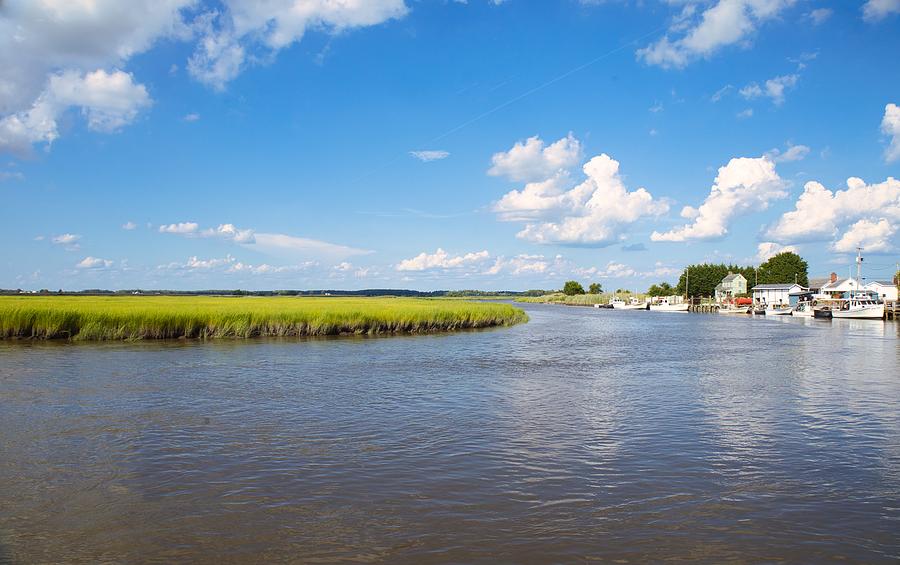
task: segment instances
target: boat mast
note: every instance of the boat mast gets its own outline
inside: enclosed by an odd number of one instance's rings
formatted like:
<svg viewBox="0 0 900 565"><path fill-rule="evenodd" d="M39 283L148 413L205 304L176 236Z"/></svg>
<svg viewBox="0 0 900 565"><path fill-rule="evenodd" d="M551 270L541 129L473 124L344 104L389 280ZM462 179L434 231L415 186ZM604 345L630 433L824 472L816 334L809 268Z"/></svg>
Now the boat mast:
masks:
<svg viewBox="0 0 900 565"><path fill-rule="evenodd" d="M857 293L858 295L861 288L861 267L862 261L861 252L863 248L858 246L857 249L857 256L856 260L857 268Z"/></svg>
<svg viewBox="0 0 900 565"><path fill-rule="evenodd" d="M686 277L685 294L686 298L690 301L689 294L689 267L686 267L685 271Z"/></svg>

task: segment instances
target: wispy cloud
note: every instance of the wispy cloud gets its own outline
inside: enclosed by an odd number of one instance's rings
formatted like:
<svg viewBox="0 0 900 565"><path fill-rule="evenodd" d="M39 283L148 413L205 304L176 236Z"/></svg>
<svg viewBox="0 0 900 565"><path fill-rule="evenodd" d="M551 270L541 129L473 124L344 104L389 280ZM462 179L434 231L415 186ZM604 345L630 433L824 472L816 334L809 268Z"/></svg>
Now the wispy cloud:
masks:
<svg viewBox="0 0 900 565"><path fill-rule="evenodd" d="M114 261L90 256L88 256L75 265L77 269L99 270L111 268Z"/></svg>
<svg viewBox="0 0 900 565"><path fill-rule="evenodd" d="M78 250L80 247L79 242L83 236L76 234L66 233L64 234L58 235L51 238L53 244L62 246L67 250L71 251Z"/></svg>
<svg viewBox="0 0 900 565"><path fill-rule="evenodd" d="M423 162L428 162L445 159L451 155L448 151L440 150L419 150L417 151L410 151L411 156Z"/></svg>

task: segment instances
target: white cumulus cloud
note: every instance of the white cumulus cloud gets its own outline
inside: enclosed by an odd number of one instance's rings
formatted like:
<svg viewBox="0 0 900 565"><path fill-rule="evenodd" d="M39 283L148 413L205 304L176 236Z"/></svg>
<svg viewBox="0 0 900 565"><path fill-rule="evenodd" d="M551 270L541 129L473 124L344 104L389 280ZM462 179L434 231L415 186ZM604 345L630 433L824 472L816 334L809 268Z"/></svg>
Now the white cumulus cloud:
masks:
<svg viewBox="0 0 900 565"><path fill-rule="evenodd" d="M884 217L878 220L862 219L849 226L841 238L833 243L832 248L835 252L846 253L855 252L858 246L871 253L888 252L893 250L891 239L897 231L896 227Z"/></svg>
<svg viewBox="0 0 900 565"><path fill-rule="evenodd" d="M83 74L77 71L68 71L50 76L46 89L29 108L4 116L0 121L0 149L19 154L27 153L34 143L51 143L58 138L57 120L69 108L79 108L90 129L102 132L114 132L135 119L139 111L149 106L151 102L145 86L134 82L131 74L118 70L107 72L101 69Z"/></svg>
<svg viewBox="0 0 900 565"><path fill-rule="evenodd" d="M488 275L506 274L516 276L530 274L544 274L549 272L555 266L559 264L559 258L553 260L547 259L544 255L526 254L522 254L511 257L498 257L490 267L485 270L483 274Z"/></svg>
<svg viewBox="0 0 900 565"><path fill-rule="evenodd" d="M336 34L351 29L376 25L406 15L407 8L403 0L270 0L263 2L255 0L222 0L223 10L205 13L196 26L201 35L195 50L188 63L188 71L198 80L220 89L239 74L249 62L270 60L281 50L301 41L307 30L316 29Z"/></svg>
<svg viewBox="0 0 900 565"><path fill-rule="evenodd" d="M876 22L885 18L890 15L896 14L900 14L900 0L867 0L862 9L864 19L869 22Z"/></svg>
<svg viewBox="0 0 900 565"><path fill-rule="evenodd" d="M654 231L650 240L676 242L694 240L716 239L726 235L731 221L736 216L753 211L766 209L770 201L788 196L784 189L786 184L776 172L774 162L766 156L756 158L732 158L726 166L720 167L714 184L704 202L699 208L686 207L682 212L683 216L693 218L693 222L663 233Z"/></svg>
<svg viewBox="0 0 900 565"><path fill-rule="evenodd" d="M77 245L77 242L81 239L81 235L68 233L58 235L51 238L52 243L69 247Z"/></svg>
<svg viewBox="0 0 900 565"><path fill-rule="evenodd" d="M396 270L401 271L422 271L438 269L453 269L467 266L488 260L490 256L486 250L458 255L451 255L440 247L433 253L423 252L412 258L400 261L396 266Z"/></svg>
<svg viewBox="0 0 900 565"><path fill-rule="evenodd" d="M758 244L757 249L756 261L761 264L776 255L783 252L793 252L797 254L798 250L795 246L787 245L782 245L776 242L762 242Z"/></svg>
<svg viewBox="0 0 900 565"><path fill-rule="evenodd" d="M852 177L847 180L847 189L831 192L818 182L812 180L804 185L804 190L798 199L793 210L785 213L768 229L768 235L776 241L793 242L824 240L833 238L841 228L849 223L865 219L873 222L876 218L883 218L894 221L900 221L900 181L888 176L885 182L869 185L860 178Z"/></svg>
<svg viewBox="0 0 900 565"><path fill-rule="evenodd" d="M76 264L76 268L81 269L89 269L96 270L109 268L113 265L113 261L89 256Z"/></svg>
<svg viewBox="0 0 900 565"><path fill-rule="evenodd" d="M241 229L237 228L232 224L221 224L215 229L210 228L201 232L201 235L205 237L219 237L239 243L245 244L250 243L255 243L255 237L254 230L250 229Z"/></svg>
<svg viewBox="0 0 900 565"><path fill-rule="evenodd" d="M648 64L669 68L681 68L698 59L710 57L725 46L745 44L760 25L779 16L784 10L794 4L795 0L719 0L698 14L695 3L687 3L664 37L656 42L638 51L637 56Z"/></svg>
<svg viewBox="0 0 900 565"><path fill-rule="evenodd" d="M178 223L175 223L159 226L159 233L168 233L185 235L186 234L194 234L199 230L199 225L195 222L182 222Z"/></svg>
<svg viewBox="0 0 900 565"><path fill-rule="evenodd" d="M543 244L560 244L606 246L622 240L627 226L643 218L661 215L668 211L668 204L656 199L643 187L629 193L619 174L619 163L604 153L589 160L581 167L586 179L573 187L569 171L545 169L545 173L554 173L551 177L541 181L528 183L520 190L510 191L492 206L501 221L523 221L527 223L517 235L520 239Z"/></svg>
<svg viewBox="0 0 900 565"><path fill-rule="evenodd" d="M516 142L510 150L494 154L492 158L492 166L488 171L489 175L506 177L514 181L528 181L545 179L561 171L577 164L581 157L582 150L581 143L571 134L547 146L538 136Z"/></svg>

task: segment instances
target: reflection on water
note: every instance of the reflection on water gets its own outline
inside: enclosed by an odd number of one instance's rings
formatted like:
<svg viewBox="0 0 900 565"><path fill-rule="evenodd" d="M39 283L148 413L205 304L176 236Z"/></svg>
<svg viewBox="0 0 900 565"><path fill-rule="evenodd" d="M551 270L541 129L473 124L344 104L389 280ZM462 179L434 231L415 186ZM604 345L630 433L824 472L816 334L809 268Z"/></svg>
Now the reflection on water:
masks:
<svg viewBox="0 0 900 565"><path fill-rule="evenodd" d="M530 305L531 323L505 330L418 337L291 341L270 340L117 344L0 343L0 562L268 561L277 562L562 562L586 559L648 561L676 558L714 561L896 562L900 557L900 343L896 324L856 320L833 321L609 311Z"/></svg>

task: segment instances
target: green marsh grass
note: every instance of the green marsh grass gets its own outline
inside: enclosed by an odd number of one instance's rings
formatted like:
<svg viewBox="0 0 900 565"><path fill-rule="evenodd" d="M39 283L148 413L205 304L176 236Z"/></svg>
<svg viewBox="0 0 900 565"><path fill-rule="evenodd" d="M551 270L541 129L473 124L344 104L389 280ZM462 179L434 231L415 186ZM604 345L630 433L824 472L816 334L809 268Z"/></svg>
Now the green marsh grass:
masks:
<svg viewBox="0 0 900 565"><path fill-rule="evenodd" d="M424 333L511 325L527 321L527 314L510 304L407 298L280 297L144 296L0 296L0 338L66 339L77 340L118 340L196 338L245 338L261 336L316 336L352 334Z"/></svg>

